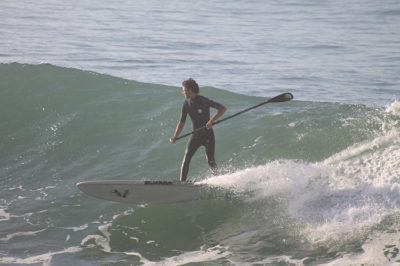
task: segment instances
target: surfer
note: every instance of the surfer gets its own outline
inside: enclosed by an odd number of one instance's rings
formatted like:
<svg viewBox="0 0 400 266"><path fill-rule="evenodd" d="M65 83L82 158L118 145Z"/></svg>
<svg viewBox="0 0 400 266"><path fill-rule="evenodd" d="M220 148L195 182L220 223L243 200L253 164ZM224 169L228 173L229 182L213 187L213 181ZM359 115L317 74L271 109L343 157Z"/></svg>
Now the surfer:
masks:
<svg viewBox="0 0 400 266"><path fill-rule="evenodd" d="M174 136L169 141L174 144L176 140L183 128L186 120L187 114L191 117L193 131L194 130L205 127L191 135L190 139L187 143L181 168L180 181L186 181L187 176L191 159L194 154L200 146L204 146L209 166L214 174L217 174L217 165L214 158L215 146L215 139L212 127L214 121L223 115L227 108L221 104L214 101L203 96L199 95L199 87L196 81L191 78L182 82L182 92L186 100L184 102L182 106L180 119L177 125ZM210 118L210 107L217 109L217 113Z"/></svg>

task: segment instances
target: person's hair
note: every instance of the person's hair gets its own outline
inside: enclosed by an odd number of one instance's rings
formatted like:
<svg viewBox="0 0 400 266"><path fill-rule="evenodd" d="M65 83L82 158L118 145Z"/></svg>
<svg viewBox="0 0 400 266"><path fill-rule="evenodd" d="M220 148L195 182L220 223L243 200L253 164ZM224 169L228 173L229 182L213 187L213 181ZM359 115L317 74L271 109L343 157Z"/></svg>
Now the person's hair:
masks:
<svg viewBox="0 0 400 266"><path fill-rule="evenodd" d="M199 92L199 87L195 80L191 78L190 78L186 80L185 79L182 83L182 86L189 90L191 90L193 92L198 94Z"/></svg>

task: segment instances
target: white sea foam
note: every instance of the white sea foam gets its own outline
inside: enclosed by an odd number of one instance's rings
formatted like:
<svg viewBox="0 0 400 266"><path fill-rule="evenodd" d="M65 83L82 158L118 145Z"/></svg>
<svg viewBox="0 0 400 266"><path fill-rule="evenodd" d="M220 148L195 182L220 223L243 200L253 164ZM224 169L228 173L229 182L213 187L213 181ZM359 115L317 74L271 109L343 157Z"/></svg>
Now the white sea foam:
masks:
<svg viewBox="0 0 400 266"><path fill-rule="evenodd" d="M74 232L80 231L84 230L88 228L88 224L84 224L84 225L73 227L63 227L63 229L72 230Z"/></svg>
<svg viewBox="0 0 400 266"><path fill-rule="evenodd" d="M385 112L396 116L400 116L400 102L397 100L395 101L391 104L387 106L385 111L387 111Z"/></svg>
<svg viewBox="0 0 400 266"><path fill-rule="evenodd" d="M108 228L112 226L112 223L108 223L98 227L99 231L103 234L101 235L89 235L84 238L81 242L81 246L92 248L99 246L106 252L111 252L110 239L111 234L108 232Z"/></svg>
<svg viewBox="0 0 400 266"><path fill-rule="evenodd" d="M134 209L129 209L119 214L113 215L112 220L103 224L98 226L98 230L102 233L100 235L98 234L88 235L82 239L81 243L81 247L82 246L89 248L93 248L98 247L102 248L105 252L111 252L111 247L110 243L111 233L109 232L109 228L111 227L113 223L111 222L122 216L128 215L132 213ZM74 231L83 230L85 229L89 226L85 224L79 227L64 228L67 229L71 229ZM99 223L101 222L95 221L94 220L93 224ZM100 216L99 218L101 219L104 217ZM130 238L133 239L135 238Z"/></svg>
<svg viewBox="0 0 400 266"><path fill-rule="evenodd" d="M109 239L106 237L99 235L87 235L81 242L81 246L83 246L89 248L93 248L99 246L105 251L107 252L111 252L111 248L110 246Z"/></svg>
<svg viewBox="0 0 400 266"><path fill-rule="evenodd" d="M282 255L284 256L275 256L269 257L259 261L255 261L251 263L239 263L237 264L244 265L304 265L304 261L308 259L307 257L302 259L294 259L288 256Z"/></svg>
<svg viewBox="0 0 400 266"><path fill-rule="evenodd" d="M5 211L5 210L0 208L0 222L3 221L11 220L10 219L10 214Z"/></svg>
<svg viewBox="0 0 400 266"><path fill-rule="evenodd" d="M4 238L0 238L0 242L6 242L12 239L17 237L28 236L35 236L39 233L44 231L48 229L46 227L45 229L37 230L37 231L19 232L14 233L10 234L9 234L5 237Z"/></svg>
<svg viewBox="0 0 400 266"><path fill-rule="evenodd" d="M344 254L330 262L322 265L329 266L354 265L354 262L357 262L357 265L385 265L389 266L393 265L399 265L400 261L399 251L400 245L400 234L391 232L392 233L376 233L372 235L366 243L362 245L362 252L355 254Z"/></svg>
<svg viewBox="0 0 400 266"><path fill-rule="evenodd" d="M394 128L371 140L363 143L357 144L319 163L307 163L287 160L273 161L261 166L249 168L225 175L208 178L201 183L217 186L232 190L242 195L249 201L266 199L270 197L279 198L281 202L285 203L282 212L286 213L297 220L304 228L302 233L309 242L319 245L331 241L343 243L367 234L371 228L379 224L385 217L400 211L400 135L398 130Z"/></svg>
<svg viewBox="0 0 400 266"><path fill-rule="evenodd" d="M129 255L134 255L140 257L141 261L145 266L160 265L184 265L190 263L211 262L216 261L223 258L229 257L230 253L226 248L220 246L216 246L211 248L207 248L201 247L200 250L188 252L185 252L179 255L167 258L161 261L155 262L150 261L144 258L140 254L134 253L125 253Z"/></svg>
<svg viewBox="0 0 400 266"><path fill-rule="evenodd" d="M20 265L39 264L46 266L51 265L51 261L54 256L57 255L69 253L75 253L79 252L83 249L79 247L70 247L63 250L54 252L50 252L43 254L35 256L27 257L28 258L7 257L0 257L0 263L4 263L5 265L16 264Z"/></svg>

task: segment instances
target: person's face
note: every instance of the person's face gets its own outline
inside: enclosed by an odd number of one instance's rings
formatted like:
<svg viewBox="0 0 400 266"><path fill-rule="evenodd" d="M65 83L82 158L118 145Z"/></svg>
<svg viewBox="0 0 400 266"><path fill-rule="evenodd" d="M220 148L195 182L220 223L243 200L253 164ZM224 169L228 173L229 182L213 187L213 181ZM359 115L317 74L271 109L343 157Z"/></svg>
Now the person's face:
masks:
<svg viewBox="0 0 400 266"><path fill-rule="evenodd" d="M193 99L195 95L195 93L194 92L190 90L185 88L186 87L182 87L182 92L185 98L188 99Z"/></svg>

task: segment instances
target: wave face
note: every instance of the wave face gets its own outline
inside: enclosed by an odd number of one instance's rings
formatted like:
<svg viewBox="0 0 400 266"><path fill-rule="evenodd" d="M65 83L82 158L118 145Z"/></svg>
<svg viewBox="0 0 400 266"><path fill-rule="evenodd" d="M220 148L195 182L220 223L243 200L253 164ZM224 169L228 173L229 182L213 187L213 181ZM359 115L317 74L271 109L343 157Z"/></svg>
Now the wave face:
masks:
<svg viewBox="0 0 400 266"><path fill-rule="evenodd" d="M294 100L286 103L269 104L215 126L217 146L216 157L222 174L214 177L209 171L202 148L193 157L189 179L232 190L236 196L232 198L149 206L134 206L103 201L88 197L76 189L75 183L86 180L122 179L127 180L174 180L178 178L186 140L180 140L174 145L168 143L178 120L183 98L179 87L142 83L101 74L45 64L31 65L14 64L0 64L0 110L2 117L0 128L0 241L3 247L0 264L38 264L65 265L75 263L79 265L116 264L123 262L134 264L183 264L191 262L245 264L311 264L360 262L374 264L396 262L400 236L398 232L400 209L400 103L396 101L384 108L375 108L359 105ZM228 115L266 100L262 98L242 95L206 86L200 93L228 106ZM185 131L192 130L186 125Z"/></svg>

